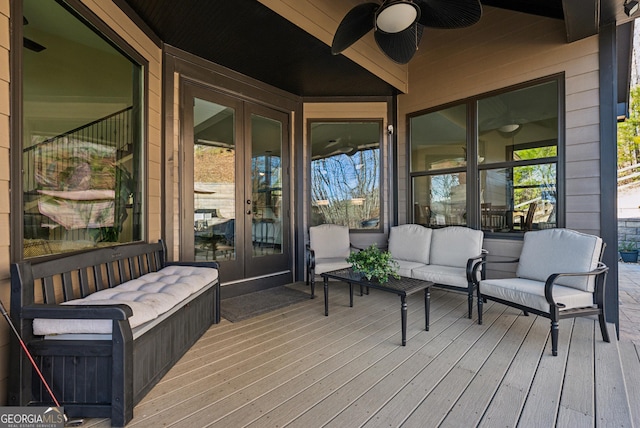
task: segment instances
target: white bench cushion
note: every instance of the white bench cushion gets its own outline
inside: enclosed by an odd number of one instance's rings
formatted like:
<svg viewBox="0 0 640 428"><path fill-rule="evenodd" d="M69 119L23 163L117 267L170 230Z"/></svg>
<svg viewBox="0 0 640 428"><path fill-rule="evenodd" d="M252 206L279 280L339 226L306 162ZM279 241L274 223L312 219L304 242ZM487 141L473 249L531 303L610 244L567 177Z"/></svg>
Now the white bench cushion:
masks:
<svg viewBox="0 0 640 428"><path fill-rule="evenodd" d="M599 260L602 246L602 239L596 236L584 234L576 231L565 229L550 229L525 233L523 245L516 274L520 278L530 279L544 282L553 273L588 272L596 268ZM580 276L576 277L559 277L556 283L584 291L593 292L595 287L595 277Z"/></svg>
<svg viewBox="0 0 640 428"><path fill-rule="evenodd" d="M548 313L550 309L544 295L544 282L520 278L503 279L483 280L480 285L482 295L491 296L532 308ZM553 286L553 294L555 302L564 304L566 306L562 310L583 307L588 307L593 305L593 294L589 292L578 290L574 288L558 285Z"/></svg>
<svg viewBox="0 0 640 428"><path fill-rule="evenodd" d="M430 260L430 264L464 268L466 269L466 265L469 258L475 257L481 254L484 236L482 231L464 227L452 226L439 229L434 229L431 243ZM466 273L462 276L466 278Z"/></svg>
<svg viewBox="0 0 640 428"><path fill-rule="evenodd" d="M193 294L218 280L218 273L216 269L188 266L168 266L157 272L147 274L118 286L96 292L82 299L77 299L62 303L64 305L102 305L125 304L132 308L133 315L128 320L132 329L150 321L169 311ZM73 334L77 333L98 334L110 334L112 329L112 320L34 319L33 324L34 335Z"/></svg>
<svg viewBox="0 0 640 428"><path fill-rule="evenodd" d="M399 261L402 260L425 264L429 264L432 235L432 229L415 224L407 224L398 226L391 227L389 236L388 249L394 259Z"/></svg>

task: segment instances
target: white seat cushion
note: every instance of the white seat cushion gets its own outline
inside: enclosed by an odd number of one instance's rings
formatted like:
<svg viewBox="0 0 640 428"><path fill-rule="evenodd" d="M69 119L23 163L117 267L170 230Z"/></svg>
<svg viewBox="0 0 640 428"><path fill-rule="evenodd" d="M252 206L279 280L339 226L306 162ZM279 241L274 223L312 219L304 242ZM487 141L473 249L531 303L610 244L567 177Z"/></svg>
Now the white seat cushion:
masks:
<svg viewBox="0 0 640 428"><path fill-rule="evenodd" d="M602 246L602 239L596 236L584 234L576 231L565 229L550 229L525 233L523 246L516 274L519 278L525 278L544 282L552 273L588 272L596 268L599 260ZM594 277L579 276L580 277L560 277L555 283L585 291L594 292L595 282Z"/></svg>
<svg viewBox="0 0 640 428"><path fill-rule="evenodd" d="M412 272L414 278L427 281L431 281L437 284L442 284L468 289L468 282L466 276L466 267L464 268L438 265L424 265L426 266L416 268Z"/></svg>
<svg viewBox="0 0 640 428"><path fill-rule="evenodd" d="M405 277L412 277L412 271L417 268L425 266L425 264L421 263L403 260L394 259L398 264L398 275Z"/></svg>
<svg viewBox="0 0 640 428"><path fill-rule="evenodd" d="M190 296L208 285L216 282L218 278L218 269L188 266L168 266L157 272L147 274L118 286L93 293L82 299L77 299L62 303L64 305L102 305L127 304L132 310L133 314L128 320L132 329L156 318L179 304ZM76 334L74 333L110 334L112 329L112 320L39 319L34 319L33 324L34 335Z"/></svg>
<svg viewBox="0 0 640 428"><path fill-rule="evenodd" d="M432 229L414 224L407 224L398 226L391 227L389 236L388 249L394 259L420 263L425 264L429 264L432 233Z"/></svg>
<svg viewBox="0 0 640 428"><path fill-rule="evenodd" d="M318 259L335 258L341 257L346 259L350 253L350 245L349 230L347 226L343 226L331 224L324 224L309 228L310 244L310 248L314 251L317 265Z"/></svg>
<svg viewBox="0 0 640 428"><path fill-rule="evenodd" d="M544 282L520 278L483 280L480 285L480 290L483 295L495 297L527 307L533 308L548 313L550 309L544 295ZM566 306L560 311L574 308L585 307L593 306L593 294L589 292L578 290L574 288L558 285L554 285L553 292L555 302L564 304Z"/></svg>
<svg viewBox="0 0 640 428"><path fill-rule="evenodd" d="M328 258L316 259L315 274L318 275L322 273L330 271L339 269L343 269L351 267L351 264L347 262L344 257L339 257L337 258Z"/></svg>
<svg viewBox="0 0 640 428"><path fill-rule="evenodd" d="M431 243L430 260L430 264L447 266L465 268L469 258L475 257L481 255L484 235L482 231L464 227L452 226L439 229L434 229Z"/></svg>

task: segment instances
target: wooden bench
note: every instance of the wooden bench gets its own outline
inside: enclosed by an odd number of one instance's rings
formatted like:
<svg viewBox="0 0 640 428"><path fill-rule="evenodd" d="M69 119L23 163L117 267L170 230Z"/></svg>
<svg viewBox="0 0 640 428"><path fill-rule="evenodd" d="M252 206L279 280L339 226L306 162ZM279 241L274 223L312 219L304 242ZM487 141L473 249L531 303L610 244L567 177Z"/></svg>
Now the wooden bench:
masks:
<svg viewBox="0 0 640 428"><path fill-rule="evenodd" d="M216 262L192 263L166 262L164 244L159 242L152 244L142 243L93 250L38 263L24 262L11 265L11 316L20 334L69 417L109 417L113 426L123 426L133 418L133 408L146 394L212 324L220 322L220 286L216 272L190 269L215 278L198 292L191 295L157 318L132 329L129 320L134 311L126 304L92 305L60 304L111 289L132 280L139 282L156 276L158 271L189 269L169 266L189 266L218 269ZM8 403L15 406L50 405L52 401L16 340L12 338L9 375ZM88 324L110 319L110 334L82 335L39 336L34 334L33 320L77 320Z"/></svg>

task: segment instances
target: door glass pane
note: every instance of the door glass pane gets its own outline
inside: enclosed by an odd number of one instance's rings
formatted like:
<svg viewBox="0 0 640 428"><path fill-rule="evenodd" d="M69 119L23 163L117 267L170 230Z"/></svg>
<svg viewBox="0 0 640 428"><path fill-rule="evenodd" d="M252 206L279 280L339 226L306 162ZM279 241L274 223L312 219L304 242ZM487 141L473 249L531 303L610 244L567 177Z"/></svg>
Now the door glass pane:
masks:
<svg viewBox="0 0 640 428"><path fill-rule="evenodd" d="M195 260L232 260L236 259L235 222L235 111L231 108L196 98L194 104L194 242Z"/></svg>
<svg viewBox="0 0 640 428"><path fill-rule="evenodd" d="M252 231L253 255L258 256L282 253L283 232L282 227L282 174L281 163L283 132L282 125L279 121L257 115L252 114L251 121L252 155L251 159L252 213Z"/></svg>

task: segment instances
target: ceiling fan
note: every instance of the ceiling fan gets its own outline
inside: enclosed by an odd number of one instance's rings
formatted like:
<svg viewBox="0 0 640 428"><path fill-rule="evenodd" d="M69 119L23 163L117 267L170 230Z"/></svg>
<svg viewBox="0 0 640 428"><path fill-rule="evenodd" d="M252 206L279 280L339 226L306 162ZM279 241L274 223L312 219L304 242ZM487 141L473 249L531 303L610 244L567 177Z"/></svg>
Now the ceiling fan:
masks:
<svg viewBox="0 0 640 428"><path fill-rule="evenodd" d="M345 16L337 28L332 44L331 50L334 55L339 54L373 29L376 42L381 50L392 60L401 64L406 64L413 56L418 47L425 26L444 29L451 29L467 27L478 22L482 14L482 8L479 0L383 0L382 4L374 3L363 3L350 10Z"/></svg>

